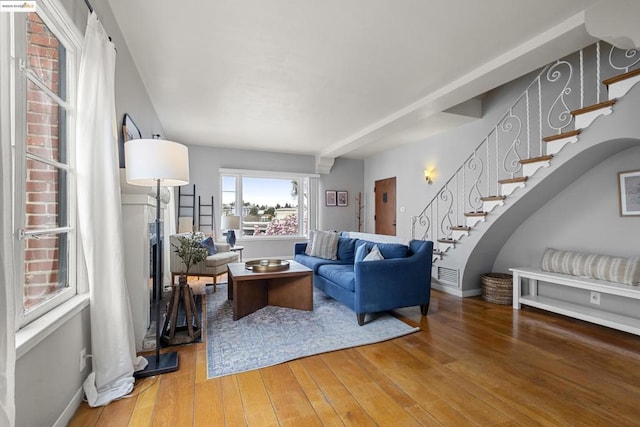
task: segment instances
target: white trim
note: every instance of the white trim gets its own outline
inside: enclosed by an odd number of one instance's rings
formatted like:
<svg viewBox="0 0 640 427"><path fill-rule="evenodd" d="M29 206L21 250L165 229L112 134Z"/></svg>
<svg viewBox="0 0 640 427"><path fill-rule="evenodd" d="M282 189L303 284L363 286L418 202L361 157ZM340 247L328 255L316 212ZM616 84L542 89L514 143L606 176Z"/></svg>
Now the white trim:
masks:
<svg viewBox="0 0 640 427"><path fill-rule="evenodd" d="M49 26L55 25L58 29L62 31L67 42L73 44L76 48L81 49L84 37L81 31L75 24L73 20L59 0L38 0L38 10L43 10L45 17L41 17L45 23Z"/></svg>
<svg viewBox="0 0 640 427"><path fill-rule="evenodd" d="M76 392L64 410L53 425L53 427L64 427L68 425L77 410L82 402L83 395L84 395L83 389L81 386Z"/></svg>
<svg viewBox="0 0 640 427"><path fill-rule="evenodd" d="M73 155L75 151L75 113L78 58L83 45L83 36L60 2L56 0L38 0L37 15L65 49L66 102L42 84L32 70L24 66L28 47L27 40L19 39L25 42L25 50L15 48L16 41L15 34L21 30L14 25L11 32L13 60L17 61L25 79L33 82L61 107L65 109L66 149L69 155L64 164L54 160L41 158L28 152L24 142L27 135L19 133L12 136L12 143L14 147L14 174L23 172L26 159L34 159L59 169L67 171L66 178L66 226L53 228L25 231L24 228L26 183L23 177L14 183L14 205L12 209L13 221L20 234L14 246L14 261L19 268L17 277L24 277L24 242L19 241L26 236L37 236L43 234L55 234L66 233L67 251L66 282L67 288L29 310L25 311L22 297L25 284L20 282L15 284L17 290L15 301L16 328L24 328L55 307L64 307L69 301L73 301L79 291L77 283L77 267L78 241L76 231L76 186L75 159ZM13 113L12 130L26 128L26 114L27 100L13 93L12 105ZM19 136L20 142L15 141ZM15 90L16 82L12 86Z"/></svg>
<svg viewBox="0 0 640 427"><path fill-rule="evenodd" d="M16 359L18 359L28 352L72 318L88 306L90 301L89 294L75 295L69 300L48 312L16 332L15 338L16 342Z"/></svg>
<svg viewBox="0 0 640 427"><path fill-rule="evenodd" d="M280 178L320 178L320 175L315 173L306 173L286 172L274 171L252 170L241 169L219 168L219 174L224 175L247 175L253 177Z"/></svg>
<svg viewBox="0 0 640 427"><path fill-rule="evenodd" d="M316 228L318 213L318 182L321 175L313 173L304 173L273 171L249 170L243 169L219 168L220 198L219 205L221 215L224 211L224 197L225 193L223 176L232 177L235 179L235 205L237 210L242 204L243 191L242 184L242 178L286 179L308 180L308 189L309 193L308 197L307 210L308 220L307 229L303 229L301 221L299 224L298 234L289 236L293 239L306 237L308 231ZM237 237L237 242L245 242L252 241L267 240L267 236L254 237L252 236L243 236L241 232ZM304 203L302 191L299 188L298 201L298 217L303 218ZM274 240L284 237L279 235L270 238L269 240ZM220 233L216 230L217 235L222 236L224 231L220 228ZM234 214L242 216L241 211Z"/></svg>

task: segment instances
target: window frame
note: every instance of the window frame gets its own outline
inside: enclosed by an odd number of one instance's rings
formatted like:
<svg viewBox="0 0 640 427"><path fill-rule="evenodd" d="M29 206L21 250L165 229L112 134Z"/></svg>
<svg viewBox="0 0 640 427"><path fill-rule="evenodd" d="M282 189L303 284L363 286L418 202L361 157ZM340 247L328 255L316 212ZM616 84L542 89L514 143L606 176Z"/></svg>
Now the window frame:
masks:
<svg viewBox="0 0 640 427"><path fill-rule="evenodd" d="M224 212L224 196L223 177L232 175L235 179L235 210L234 214L240 216L240 228L243 224L242 207L243 200L242 185L242 178L253 178L299 180L308 179L307 215L308 221L306 229L303 226L303 221L298 221L298 233L289 235L270 235L246 236L241 233L237 236L237 241L252 241L273 240L298 239L306 237L309 231L316 228L318 207L317 206L318 180L319 174L271 171L234 169L220 168L219 171L220 195L221 195L219 204L221 216ZM298 217L302 218L304 206L304 195L302 191L298 192ZM219 229L219 236L223 236L223 230Z"/></svg>
<svg viewBox="0 0 640 427"><path fill-rule="evenodd" d="M8 35L9 55L4 71L8 70L11 87L10 97L12 164L14 196L12 211L12 221L15 232L13 257L16 269L15 294L16 331L41 318L83 291L77 284L78 254L78 242L76 218L75 133L76 117L75 108L79 60L82 44L82 36L70 17L56 0L38 0L35 13L64 48L64 79L58 83L64 86L66 96L62 99L47 87L28 66L28 44L26 36L27 13L10 13L8 29L3 35ZM58 267L60 274L65 270L64 278L65 288L28 310L24 308L25 280L26 239L51 234L65 237L66 255L58 254L58 261L66 256L66 265ZM65 224L26 231L27 162L28 158L53 167L58 171L64 170L65 188L65 204L57 209L59 213L64 213ZM28 152L27 137L27 89L29 82L33 83L64 111L64 117L59 116L58 125L63 127L66 159L48 159Z"/></svg>

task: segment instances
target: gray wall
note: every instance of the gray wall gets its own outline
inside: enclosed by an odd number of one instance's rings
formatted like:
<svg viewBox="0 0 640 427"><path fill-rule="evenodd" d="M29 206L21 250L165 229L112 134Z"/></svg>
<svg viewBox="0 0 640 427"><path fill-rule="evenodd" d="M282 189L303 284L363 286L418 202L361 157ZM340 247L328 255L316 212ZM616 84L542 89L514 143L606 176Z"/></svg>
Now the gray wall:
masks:
<svg viewBox="0 0 640 427"><path fill-rule="evenodd" d="M357 231L357 219L358 203L356 199L359 193L364 197L363 186L364 161L351 159L337 158L329 174L321 176L319 195L319 204L320 208L319 223L318 229L323 230L353 231ZM348 191L348 206L344 207L325 207L325 190ZM364 223L364 211L363 213L363 225Z"/></svg>
<svg viewBox="0 0 640 427"><path fill-rule="evenodd" d="M90 358L87 367L82 373L79 369L79 356L82 348L86 348L89 354L91 349L89 308L86 308L16 361L16 425L21 426L51 426L58 420L81 387L83 381L90 371ZM92 1L95 10L107 33L112 37L117 49L116 78L116 105L119 128L125 111L132 116L145 137L151 137L152 133L162 133L162 128L133 62L118 26L106 1ZM78 27L84 35L88 10L82 0L62 0L63 5ZM75 411L75 407L70 407L69 411Z"/></svg>
<svg viewBox="0 0 640 427"><path fill-rule="evenodd" d="M82 348L90 349L90 324L89 309L87 308L68 321L33 349L16 361L16 426L50 426L55 423L79 390L84 380L90 372L90 358L84 371L79 370L79 356Z"/></svg>
<svg viewBox="0 0 640 427"><path fill-rule="evenodd" d="M220 225L221 203L219 172L220 168L302 173L315 174L315 160L314 156L251 151L189 145L190 173L190 185L183 187L185 191L191 193L194 183L196 187L196 196L201 196L204 203L209 203L211 196L214 197L216 221L218 229ZM362 176L363 160L337 159L330 174L320 176L319 189L319 229L328 230L355 230L355 194L363 191ZM292 257L294 241L304 241L304 238L284 238L270 237L268 238L241 240L236 244L244 246L243 260L262 257ZM349 207L324 207L324 188L345 190L349 192Z"/></svg>
<svg viewBox="0 0 640 427"><path fill-rule="evenodd" d="M601 254L627 257L640 256L640 248L637 238L631 237L640 235L640 217L621 217L619 211L617 172L640 169L640 147L634 147L610 157L566 187L562 192L548 202L521 224L504 245L494 264L494 271L507 271L509 267L524 266L538 266L544 251L548 247Z"/></svg>

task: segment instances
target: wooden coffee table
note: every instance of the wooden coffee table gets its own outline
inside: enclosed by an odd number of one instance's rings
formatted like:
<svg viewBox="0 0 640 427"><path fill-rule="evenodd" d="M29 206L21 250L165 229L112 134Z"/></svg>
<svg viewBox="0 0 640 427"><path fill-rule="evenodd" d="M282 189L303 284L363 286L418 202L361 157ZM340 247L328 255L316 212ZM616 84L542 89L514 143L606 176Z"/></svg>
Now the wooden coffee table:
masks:
<svg viewBox="0 0 640 427"><path fill-rule="evenodd" d="M245 269L245 263L231 263L227 265L228 271L228 299L233 301L233 320L237 320L268 305L284 307L309 311L313 310L313 297L312 270L294 261L289 261L290 265L289 269L282 271L260 273Z"/></svg>

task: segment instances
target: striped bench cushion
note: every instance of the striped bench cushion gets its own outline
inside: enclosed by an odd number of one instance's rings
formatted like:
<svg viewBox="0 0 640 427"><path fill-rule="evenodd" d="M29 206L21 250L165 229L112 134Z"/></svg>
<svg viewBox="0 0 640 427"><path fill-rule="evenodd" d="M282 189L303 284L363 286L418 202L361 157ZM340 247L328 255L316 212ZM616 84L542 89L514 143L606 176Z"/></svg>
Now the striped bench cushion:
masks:
<svg viewBox="0 0 640 427"><path fill-rule="evenodd" d="M640 258L626 258L570 251L560 250L549 248L544 253L541 264L541 268L546 271L566 274L632 285L640 284Z"/></svg>

